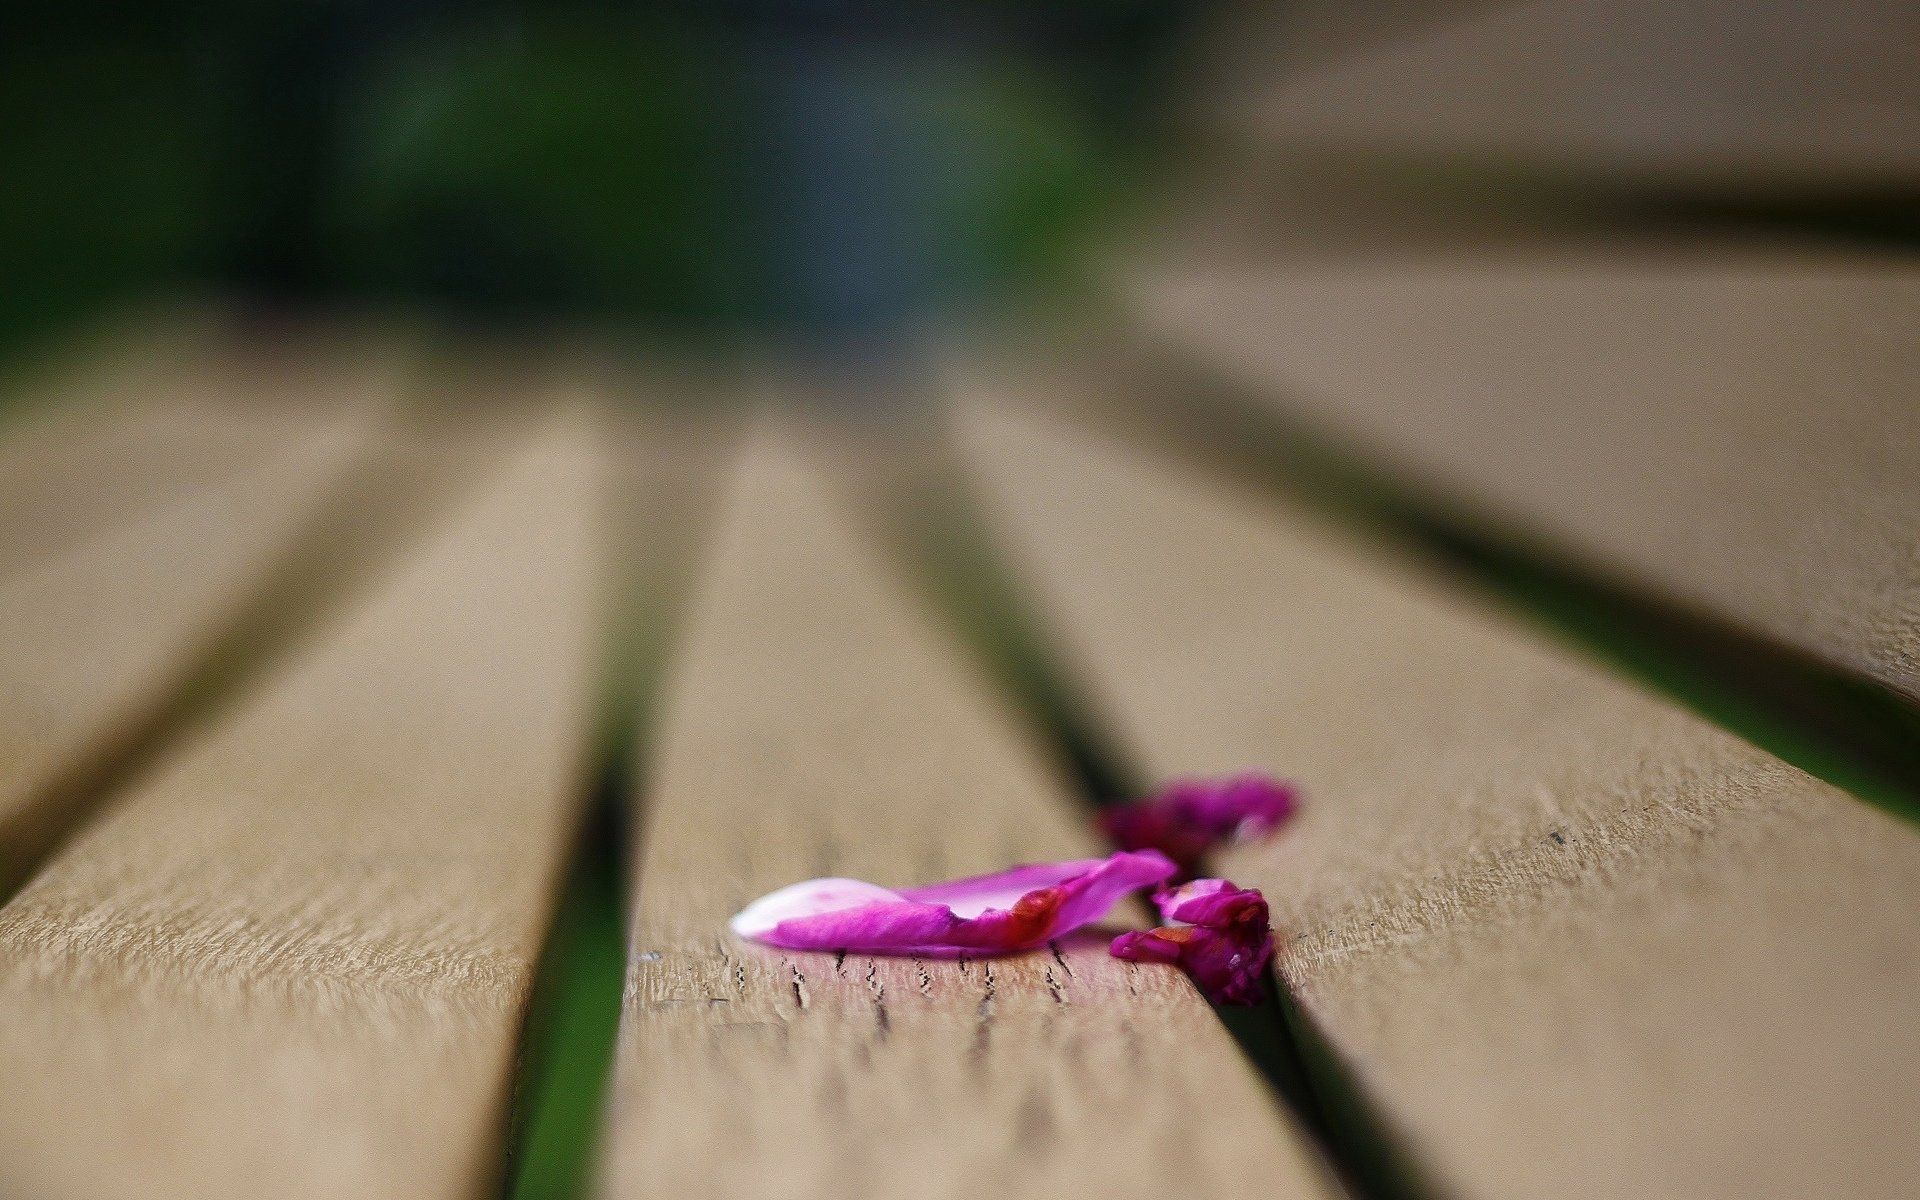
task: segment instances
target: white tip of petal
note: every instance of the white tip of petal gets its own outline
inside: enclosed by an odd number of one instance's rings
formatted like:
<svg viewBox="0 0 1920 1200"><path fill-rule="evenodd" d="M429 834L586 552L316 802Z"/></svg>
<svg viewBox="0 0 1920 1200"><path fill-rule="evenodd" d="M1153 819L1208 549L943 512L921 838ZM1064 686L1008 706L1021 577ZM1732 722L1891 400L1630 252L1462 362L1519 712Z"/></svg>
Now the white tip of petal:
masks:
<svg viewBox="0 0 1920 1200"><path fill-rule="evenodd" d="M790 885L756 900L731 919L729 926L734 933L745 938L759 938L787 920L860 907L878 902L901 901L899 893L862 881L839 878L823 878Z"/></svg>

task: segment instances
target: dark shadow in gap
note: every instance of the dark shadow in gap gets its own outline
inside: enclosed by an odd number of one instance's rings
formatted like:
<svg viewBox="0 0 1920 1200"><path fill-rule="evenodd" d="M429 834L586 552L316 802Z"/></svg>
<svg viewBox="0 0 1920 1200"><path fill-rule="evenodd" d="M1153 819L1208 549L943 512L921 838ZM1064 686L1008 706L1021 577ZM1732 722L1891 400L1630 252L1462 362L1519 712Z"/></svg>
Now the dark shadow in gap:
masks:
<svg viewBox="0 0 1920 1200"><path fill-rule="evenodd" d="M1285 1098L1287 1085L1274 1077L1275 1070L1296 1071L1316 1122L1309 1129L1341 1174L1352 1195L1370 1200L1422 1200L1442 1194L1421 1172L1366 1099L1354 1075L1288 992L1278 988L1270 975L1268 1002L1254 1009L1218 1010L1248 1055ZM1284 1063L1256 1040L1262 1036L1273 1039L1288 1057ZM1235 1027L1238 1020L1250 1026L1254 1044Z"/></svg>
<svg viewBox="0 0 1920 1200"><path fill-rule="evenodd" d="M1096 733L1054 657L1045 649L1040 629L1005 564L992 545L958 478L947 478L932 489L936 497L917 516L915 533L896 547L912 566L911 576L923 582L936 610L952 621L975 654L1073 776L1079 795L1093 806L1106 808L1141 793L1118 753ZM1419 1200L1433 1194L1422 1186L1344 1071L1328 1052L1312 1053L1301 1037L1304 1025L1272 970L1266 980L1267 999L1258 1006L1213 1006L1225 1029L1352 1196L1365 1200Z"/></svg>
<svg viewBox="0 0 1920 1200"><path fill-rule="evenodd" d="M1618 589L1578 572L1446 525L1408 515L1406 525L1436 553L1532 619L1773 754L1908 821L1920 822L1920 712L1882 685L1840 672L1796 651Z"/></svg>
<svg viewBox="0 0 1920 1200"><path fill-rule="evenodd" d="M1043 645L1010 576L975 517L953 464L948 462L927 485L927 495L915 498L909 531L893 539L896 552L910 565L906 578L921 586L930 608L950 621L974 656L1033 727L1043 732L1056 759L1067 771L1079 795L1099 808L1119 803L1136 793L1113 765L1119 758L1085 718Z"/></svg>
<svg viewBox="0 0 1920 1200"><path fill-rule="evenodd" d="M1726 239L1730 234L1756 239L1815 239L1876 251L1910 251L1920 245L1920 197L1910 189L1887 189L1839 195L1716 197L1641 195L1619 197L1617 203L1620 220L1629 226L1684 237Z"/></svg>
<svg viewBox="0 0 1920 1200"><path fill-rule="evenodd" d="M526 1023L510 1125L503 1194L513 1200L570 1200L588 1193L624 989L626 959L624 886L621 865L625 836L625 769L617 754L602 764L559 907L542 953Z"/></svg>
<svg viewBox="0 0 1920 1200"><path fill-rule="evenodd" d="M1920 822L1920 705L1875 681L1846 672L1801 651L1633 588L1610 583L1537 545L1481 531L1477 522L1443 501L1392 480L1322 434L1285 415L1177 350L1164 349L1138 397L1121 402L1124 419L1199 465L1284 497L1393 552L1415 554L1560 640L1801 769L1905 820ZM1180 397L1179 421L1168 419L1167 397Z"/></svg>
<svg viewBox="0 0 1920 1200"><path fill-rule="evenodd" d="M678 623L679 606L697 539L672 545L656 536L638 561L624 562L608 592L618 600L604 653L592 794L563 895L542 953L523 1035L500 1191L507 1200L579 1200L592 1192L626 985L630 899L634 885L626 870L641 814L639 801L661 675ZM704 490L683 516L697 532L707 527Z"/></svg>
<svg viewBox="0 0 1920 1200"><path fill-rule="evenodd" d="M1285 1021L1277 978L1270 969L1264 982L1266 997L1259 1005L1245 1006L1214 1005L1214 1010L1243 1053L1315 1141L1326 1149L1328 1160L1335 1163L1343 1173L1357 1168L1332 1151L1334 1140L1323 1106Z"/></svg>
<svg viewBox="0 0 1920 1200"><path fill-rule="evenodd" d="M248 691L358 593L373 583L442 516L462 489L445 472L405 470L374 453L363 459L319 506L267 569L251 594L233 609L230 619L203 647L185 679L150 712L127 724L115 738L46 790L0 852L0 904L8 900L95 815L183 743L247 697Z"/></svg>

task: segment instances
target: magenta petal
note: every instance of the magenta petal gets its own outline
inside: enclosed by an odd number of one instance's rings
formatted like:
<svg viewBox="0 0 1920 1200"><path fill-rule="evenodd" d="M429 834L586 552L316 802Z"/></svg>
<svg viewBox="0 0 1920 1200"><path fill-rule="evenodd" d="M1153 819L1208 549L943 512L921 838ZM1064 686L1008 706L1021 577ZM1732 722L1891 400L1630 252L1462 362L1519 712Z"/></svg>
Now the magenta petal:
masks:
<svg viewBox="0 0 1920 1200"><path fill-rule="evenodd" d="M1264 997L1264 977L1274 952L1267 904L1258 890L1240 889L1225 880L1205 879L1159 893L1154 897L1165 919L1181 923L1116 938L1109 949L1115 957L1131 960L1178 964L1210 1000L1217 1004L1257 1004Z"/></svg>
<svg viewBox="0 0 1920 1200"><path fill-rule="evenodd" d="M840 878L822 878L788 886L760 898L736 915L728 924L735 933L748 938L759 938L789 919L858 908L873 904L898 902L901 898L896 892L860 881Z"/></svg>
<svg viewBox="0 0 1920 1200"><path fill-rule="evenodd" d="M1205 878L1193 880L1155 893L1153 899L1163 918L1169 921L1217 927L1250 898L1264 904L1264 899L1257 890L1245 890L1224 879Z"/></svg>
<svg viewBox="0 0 1920 1200"><path fill-rule="evenodd" d="M1131 961L1144 961L1178 965L1182 947L1179 942L1159 936L1160 930L1130 931L1117 935L1110 944L1110 953L1115 957Z"/></svg>
<svg viewBox="0 0 1920 1200"><path fill-rule="evenodd" d="M1107 810L1100 819L1104 830L1122 849L1159 849L1189 873L1197 868L1207 853L1222 841L1258 838L1274 831L1298 810L1298 796L1293 786L1255 772L1220 780L1178 780L1142 803Z"/></svg>
<svg viewBox="0 0 1920 1200"><path fill-rule="evenodd" d="M1275 830L1298 810L1298 794L1292 785L1258 773L1246 773L1226 780L1208 782L1182 781L1167 789L1176 804L1186 804L1200 822L1226 836L1242 840L1262 836Z"/></svg>
<svg viewBox="0 0 1920 1200"><path fill-rule="evenodd" d="M1038 889L1056 886L1101 867L1106 859L1081 859L1062 862L1018 865L1002 872L901 890L900 895L911 900L949 906L961 917L976 916L990 908L1009 909L1023 896Z"/></svg>
<svg viewBox="0 0 1920 1200"><path fill-rule="evenodd" d="M949 957L965 953L994 954L1034 948L1104 916L1124 895L1171 879L1177 868L1160 853L1117 853L1108 858L1018 866L1008 871L897 892L852 880L826 879L795 885L758 900L732 920L732 928L740 935L783 948Z"/></svg>

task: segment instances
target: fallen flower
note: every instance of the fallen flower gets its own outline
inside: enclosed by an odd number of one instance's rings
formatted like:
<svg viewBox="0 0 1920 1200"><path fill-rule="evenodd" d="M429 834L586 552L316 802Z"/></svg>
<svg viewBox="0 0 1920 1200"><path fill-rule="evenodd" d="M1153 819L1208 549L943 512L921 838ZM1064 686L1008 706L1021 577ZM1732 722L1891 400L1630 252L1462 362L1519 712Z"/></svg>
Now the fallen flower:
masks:
<svg viewBox="0 0 1920 1200"><path fill-rule="evenodd" d="M1183 877L1191 877L1214 846L1229 840L1249 840L1271 833L1298 811L1298 793L1292 785L1254 772L1222 780L1176 780L1146 802L1107 809L1100 816L1102 829L1122 850L1159 850L1179 866Z"/></svg>
<svg viewBox="0 0 1920 1200"><path fill-rule="evenodd" d="M1264 999L1264 977L1274 952L1267 902L1258 890L1240 889L1225 879L1201 879L1156 894L1155 901L1164 919L1175 923L1148 931L1122 933L1111 943L1110 952L1119 959L1179 965L1214 1004L1253 1005Z"/></svg>
<svg viewBox="0 0 1920 1200"><path fill-rule="evenodd" d="M1176 875L1176 865L1158 851L1118 852L1106 858L1018 866L1004 872L898 891L851 879L827 878L791 885L757 900L733 918L729 925L737 935L786 949L953 957L962 953L993 954L1033 949L1102 917L1122 898L1141 888L1165 883Z"/></svg>

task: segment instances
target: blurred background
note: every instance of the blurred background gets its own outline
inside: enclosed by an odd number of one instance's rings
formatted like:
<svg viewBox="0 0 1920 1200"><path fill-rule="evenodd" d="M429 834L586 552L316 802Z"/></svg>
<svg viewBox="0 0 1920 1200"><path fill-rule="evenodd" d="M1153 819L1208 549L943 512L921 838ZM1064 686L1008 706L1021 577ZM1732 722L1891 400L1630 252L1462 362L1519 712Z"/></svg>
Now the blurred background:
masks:
<svg viewBox="0 0 1920 1200"><path fill-rule="evenodd" d="M1141 182L1174 61L1205 6L1185 0L308 0L288 3L161 0L32 1L0 13L0 353L126 295L164 285L285 302L398 301L481 318L596 318L709 342L767 334L883 342L928 316L1060 286L1063 261Z"/></svg>
<svg viewBox="0 0 1920 1200"><path fill-rule="evenodd" d="M0 17L0 355L122 297L162 287L309 305L351 301L424 305L447 316L585 320L710 344L771 336L882 348L932 320L1062 301L1081 285L1080 253L1146 235L1319 250L1453 226L1781 226L1822 236L1915 242L1920 19L1902 0L1631 0L1622 4L1372 0L1247 4L1199 0L223 0L29 0Z"/></svg>

